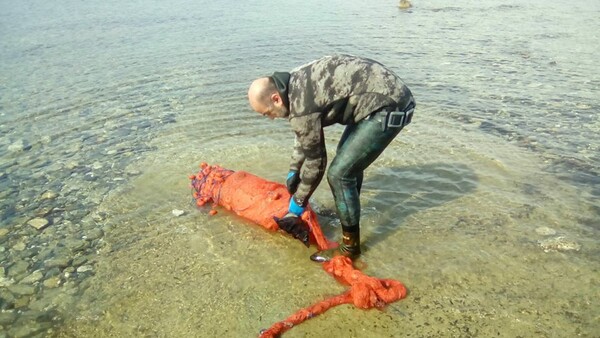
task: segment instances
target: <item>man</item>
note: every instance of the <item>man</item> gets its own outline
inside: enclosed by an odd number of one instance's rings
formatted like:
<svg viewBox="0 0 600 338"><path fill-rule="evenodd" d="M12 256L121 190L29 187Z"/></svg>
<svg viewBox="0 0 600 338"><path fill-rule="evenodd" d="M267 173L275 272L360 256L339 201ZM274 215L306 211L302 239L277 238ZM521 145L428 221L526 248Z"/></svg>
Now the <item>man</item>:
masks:
<svg viewBox="0 0 600 338"><path fill-rule="evenodd" d="M323 128L337 122L346 126L327 174L327 179L333 194L337 213L342 225L342 241L337 249L317 252L310 257L313 261L324 262L339 254L355 259L360 255L360 203L359 196L363 178L363 171L382 153L385 148L411 119L415 105L411 92L398 76L381 64L373 60L349 55L335 55L322 58L288 72L275 72L272 76L259 78L252 82L248 92L249 101L253 110L270 118L288 118L296 138L286 185L292 195L288 214L281 219L276 219L281 228L293 233L300 225L299 217L304 211L310 197L321 181L327 164L327 158Z"/></svg>

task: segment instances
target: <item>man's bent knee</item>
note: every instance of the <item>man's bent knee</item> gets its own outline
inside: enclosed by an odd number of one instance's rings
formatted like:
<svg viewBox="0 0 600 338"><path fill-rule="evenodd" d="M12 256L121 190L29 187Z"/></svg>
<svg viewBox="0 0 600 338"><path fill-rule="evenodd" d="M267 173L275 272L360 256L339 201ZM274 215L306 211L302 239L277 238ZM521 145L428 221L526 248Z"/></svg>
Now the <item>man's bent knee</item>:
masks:
<svg viewBox="0 0 600 338"><path fill-rule="evenodd" d="M335 186L346 185L351 182L356 182L356 176L346 175L341 172L334 167L332 167L327 173L327 180L330 186Z"/></svg>

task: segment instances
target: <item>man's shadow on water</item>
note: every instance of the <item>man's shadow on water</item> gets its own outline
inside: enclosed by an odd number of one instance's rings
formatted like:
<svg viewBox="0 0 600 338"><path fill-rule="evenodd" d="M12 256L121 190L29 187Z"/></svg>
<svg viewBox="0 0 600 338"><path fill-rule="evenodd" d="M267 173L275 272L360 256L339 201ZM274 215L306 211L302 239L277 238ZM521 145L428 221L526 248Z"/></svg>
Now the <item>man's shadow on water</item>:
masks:
<svg viewBox="0 0 600 338"><path fill-rule="evenodd" d="M478 183L477 177L472 169L460 163L433 163L433 164L386 168L367 169L361 192L361 221L367 219L370 214L377 213L379 217L378 224L370 231L363 231L365 243L369 246L374 246L383 240L403 225L410 215L438 206L474 191ZM331 211L331 216L335 215L335 211Z"/></svg>
<svg viewBox="0 0 600 338"><path fill-rule="evenodd" d="M374 208L378 212L383 213L382 224L376 225L376 230L370 233L366 240L369 246L373 246L384 240L389 234L402 226L410 215L435 207L468 194L476 189L478 182L477 177L472 169L461 163L434 163L421 166L415 166L384 168L380 168L366 176L361 193L361 200L362 208Z"/></svg>

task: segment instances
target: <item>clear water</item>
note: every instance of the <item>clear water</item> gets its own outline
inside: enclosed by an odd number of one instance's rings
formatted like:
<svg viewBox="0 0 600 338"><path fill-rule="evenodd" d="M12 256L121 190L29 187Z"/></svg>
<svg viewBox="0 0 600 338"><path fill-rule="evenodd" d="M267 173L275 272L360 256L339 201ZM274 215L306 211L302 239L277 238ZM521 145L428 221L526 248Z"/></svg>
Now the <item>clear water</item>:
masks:
<svg viewBox="0 0 600 338"><path fill-rule="evenodd" d="M363 202L364 271L373 276L402 280L410 291L408 297L381 310L361 311L349 305L338 307L289 331L285 337L393 337L410 336L597 337L600 333L600 255L599 101L600 4L596 1L414 1L411 10L398 10L396 1L305 1L291 4L274 1L117 1L46 1L0 2L0 168L1 264L8 274L17 260L28 261L30 271L45 269L41 248L60 247L88 235L91 229L102 229L103 236L89 261L93 274L60 274L64 284L53 289L35 283L35 294L19 296L21 308L7 303L5 290L0 296L3 334L73 337L129 336L168 337L250 337L303 307L346 290L307 258L311 251L292 239L265 231L223 211L212 217L192 204L187 177L204 161L282 181L286 174L293 137L285 121L270 121L250 111L244 95L253 78L292 68L329 53L350 53L375 58L400 73L415 95L419 106L413 122L366 172ZM324 182L314 196L326 234L334 240L340 236L328 187ZM40 213L54 222L41 232L25 223ZM331 159L342 128L330 127L326 134ZM554 251L545 241L558 237L569 247ZM47 190L59 194L52 200L40 198ZM171 210L182 209L187 214L175 218Z"/></svg>

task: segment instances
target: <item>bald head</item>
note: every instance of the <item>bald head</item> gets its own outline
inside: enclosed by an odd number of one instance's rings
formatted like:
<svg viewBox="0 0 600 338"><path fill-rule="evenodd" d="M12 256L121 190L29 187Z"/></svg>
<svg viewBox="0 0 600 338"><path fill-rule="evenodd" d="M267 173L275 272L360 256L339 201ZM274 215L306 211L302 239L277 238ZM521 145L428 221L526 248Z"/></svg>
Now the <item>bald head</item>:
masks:
<svg viewBox="0 0 600 338"><path fill-rule="evenodd" d="M276 88L275 83L271 77L262 77L253 81L250 86L248 92L248 98L252 109L259 113L272 119L279 117L283 117L287 116L288 112L279 93Z"/></svg>
<svg viewBox="0 0 600 338"><path fill-rule="evenodd" d="M252 82L249 88L248 93L248 97L250 104L255 111L261 112L261 109L256 108L262 108L270 104L270 96L277 92L275 85L272 79L268 77L263 77L257 79Z"/></svg>

